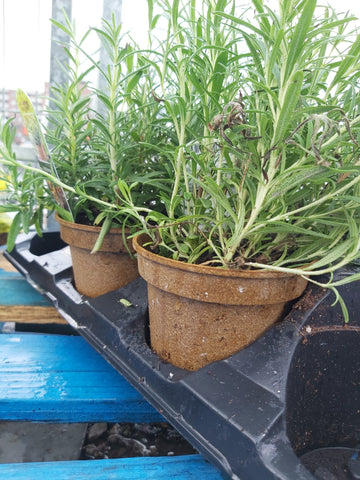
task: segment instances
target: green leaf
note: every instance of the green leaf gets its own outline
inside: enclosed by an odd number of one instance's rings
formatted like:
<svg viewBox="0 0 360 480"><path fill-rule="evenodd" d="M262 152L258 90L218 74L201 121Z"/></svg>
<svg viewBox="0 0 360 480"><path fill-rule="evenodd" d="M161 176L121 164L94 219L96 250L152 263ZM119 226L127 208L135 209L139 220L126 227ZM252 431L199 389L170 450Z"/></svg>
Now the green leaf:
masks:
<svg viewBox="0 0 360 480"><path fill-rule="evenodd" d="M104 221L104 222L101 228L99 235L91 252L92 254L97 252L100 249L106 235L109 231L111 227L112 223L112 219L111 217L107 217Z"/></svg>
<svg viewBox="0 0 360 480"><path fill-rule="evenodd" d="M70 29L63 24L59 22L52 18L50 20L52 24L56 26L58 29L62 30L65 34L71 38L73 37L71 29ZM66 16L67 20L70 20L67 18Z"/></svg>
<svg viewBox="0 0 360 480"><path fill-rule="evenodd" d="M119 304L120 303L126 307L130 307L134 305L131 302L124 298L122 298L119 300Z"/></svg>
<svg viewBox="0 0 360 480"><path fill-rule="evenodd" d="M219 11L215 11L214 14L218 15L221 17L228 19L236 25L238 25L242 27L244 27L254 33L258 34L258 35L266 40L271 40L271 39L267 33L260 29L255 26L250 22L244 20L238 17ZM243 28L239 28L242 34L247 33Z"/></svg>
<svg viewBox="0 0 360 480"><path fill-rule="evenodd" d="M83 98L81 98L72 104L70 113L73 117L74 116L78 113L83 111L85 107L89 105L89 98L87 97Z"/></svg>
<svg viewBox="0 0 360 480"><path fill-rule="evenodd" d="M276 198L281 197L288 191L298 187L310 179L314 181L315 177L318 181L323 179L325 183L329 176L329 169L325 167L319 165L313 167L286 171L284 174L279 176L274 180L272 188L269 191L269 195L266 202L270 203L273 202Z"/></svg>
<svg viewBox="0 0 360 480"><path fill-rule="evenodd" d="M7 248L10 253L13 249L15 245L16 239L21 230L22 226L22 217L21 212L18 212L13 219L8 233L7 240Z"/></svg>
<svg viewBox="0 0 360 480"><path fill-rule="evenodd" d="M276 62L279 58L280 48L282 42L284 38L284 31L281 27L278 32L276 36L274 44L271 48L271 52L269 57L267 60L266 69L266 73L268 80L268 84L271 84L271 79L274 75L274 68L276 64ZM278 65L279 68L281 68L281 65Z"/></svg>
<svg viewBox="0 0 360 480"><path fill-rule="evenodd" d="M235 213L229 201L229 200L224 192L219 186L212 178L208 177L202 181L196 178L189 174L189 177L193 179L200 186L207 192L212 196L214 202L218 203L218 205L222 207L227 214L229 214L235 223L238 221Z"/></svg>
<svg viewBox="0 0 360 480"><path fill-rule="evenodd" d="M106 124L102 121L94 118L92 121L93 125L95 125L100 131L103 135L105 140L106 141L110 143L112 140L111 135Z"/></svg>
<svg viewBox="0 0 360 480"><path fill-rule="evenodd" d="M251 53L251 56L253 60L256 67L256 72L257 76L263 78L264 76L263 64L263 60L261 54L261 49L259 43L259 39L250 35L243 33L243 36Z"/></svg>
<svg viewBox="0 0 360 480"><path fill-rule="evenodd" d="M152 0L147 0L148 14L148 25L151 26L153 25L153 19L154 1Z"/></svg>
<svg viewBox="0 0 360 480"><path fill-rule="evenodd" d="M61 218L69 222L74 222L74 219L72 214L67 210L66 210L59 205L57 203L55 206L55 209L58 213Z"/></svg>
<svg viewBox="0 0 360 480"><path fill-rule="evenodd" d="M269 223L265 224L261 229L261 233L271 233L280 234L282 233L294 235L302 235L303 238L310 237L329 240L329 235L323 233L315 230L312 230L306 227L306 228L299 226L294 223L274 222L269 221Z"/></svg>
<svg viewBox="0 0 360 480"><path fill-rule="evenodd" d="M127 84L126 89L126 94L131 94L134 88L138 85L140 80L143 75L143 70L139 70L133 75L132 75Z"/></svg>
<svg viewBox="0 0 360 480"><path fill-rule="evenodd" d="M320 259L314 263L309 266L308 270L316 270L322 267L328 266L342 258L347 252L350 246L354 243L349 239L344 241L340 244L336 246Z"/></svg>
<svg viewBox="0 0 360 480"><path fill-rule="evenodd" d="M280 111L278 117L275 121L275 128L273 140L273 145L275 145L280 141L285 139L287 130L290 123L294 114L295 108L299 101L304 75L303 71L297 71L293 75L289 81L286 86L285 91L281 105Z"/></svg>
<svg viewBox="0 0 360 480"><path fill-rule="evenodd" d="M212 80L211 91L213 95L217 94L217 99L221 92L225 77L226 67L228 63L228 52L225 50L220 53L217 57L214 68L212 76Z"/></svg>
<svg viewBox="0 0 360 480"><path fill-rule="evenodd" d="M302 108L297 112L295 112L295 116L303 117L306 115L308 116L313 115L317 115L326 113L330 113L334 111L340 111L339 107L335 105L320 105L318 106L311 106Z"/></svg>
<svg viewBox="0 0 360 480"><path fill-rule="evenodd" d="M328 89L331 90L342 78L347 73L349 69L353 69L355 64L356 66L359 62L360 50L360 35L358 35L355 41L352 45L348 53L342 61Z"/></svg>
<svg viewBox="0 0 360 480"><path fill-rule="evenodd" d="M178 31L178 26L179 28L178 22L179 10L179 6L180 0L173 0L171 10L172 23L174 31Z"/></svg>
<svg viewBox="0 0 360 480"><path fill-rule="evenodd" d="M289 48L286 65L285 72L285 80L289 78L292 74L294 67L298 61L302 58L302 55L311 24L316 6L317 0L307 0L304 6L299 20L297 24L294 32L292 38Z"/></svg>
<svg viewBox="0 0 360 480"><path fill-rule="evenodd" d="M124 180L120 179L119 178L117 185L119 189L119 191L122 196L122 197L127 203L131 204L132 202L131 190L128 185Z"/></svg>
<svg viewBox="0 0 360 480"><path fill-rule="evenodd" d="M259 20L262 24L263 29L269 32L271 27L270 26L269 20L265 14L264 16L265 11L264 10L263 0L252 0L252 2L256 10L259 15Z"/></svg>

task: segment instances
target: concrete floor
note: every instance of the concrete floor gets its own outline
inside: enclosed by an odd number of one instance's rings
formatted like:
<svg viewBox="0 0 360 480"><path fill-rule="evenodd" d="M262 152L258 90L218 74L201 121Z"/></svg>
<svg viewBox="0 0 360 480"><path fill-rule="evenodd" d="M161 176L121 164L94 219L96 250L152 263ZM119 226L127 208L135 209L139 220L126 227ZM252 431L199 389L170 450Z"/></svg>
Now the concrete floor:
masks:
<svg viewBox="0 0 360 480"><path fill-rule="evenodd" d="M82 423L68 424L60 424L17 422L0 422L0 464L11 463L57 461L63 461L78 460L80 455L86 432L87 424Z"/></svg>

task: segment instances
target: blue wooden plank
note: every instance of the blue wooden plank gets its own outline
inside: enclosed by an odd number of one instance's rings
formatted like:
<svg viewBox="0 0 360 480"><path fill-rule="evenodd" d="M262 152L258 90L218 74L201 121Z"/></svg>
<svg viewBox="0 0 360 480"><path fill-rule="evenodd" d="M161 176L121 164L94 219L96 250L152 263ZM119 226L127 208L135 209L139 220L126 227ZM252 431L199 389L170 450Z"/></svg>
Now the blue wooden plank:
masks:
<svg viewBox="0 0 360 480"><path fill-rule="evenodd" d="M17 272L8 272L0 269L0 305L4 305L8 306L12 305L33 306L50 306L50 303L37 291Z"/></svg>
<svg viewBox="0 0 360 480"><path fill-rule="evenodd" d="M131 422L148 422L163 421L163 417L144 400L142 396L81 337L72 336L33 334L1 334L0 339L0 420L64 422L95 422L99 421L116 422L126 421Z"/></svg>
<svg viewBox="0 0 360 480"><path fill-rule="evenodd" d="M0 465L0 477L9 480L27 480L31 479L44 480L51 478L58 480L165 480L173 479L180 480L221 480L225 478L198 454L189 456L169 457L149 457L118 459L95 461L86 461L43 463L11 464Z"/></svg>

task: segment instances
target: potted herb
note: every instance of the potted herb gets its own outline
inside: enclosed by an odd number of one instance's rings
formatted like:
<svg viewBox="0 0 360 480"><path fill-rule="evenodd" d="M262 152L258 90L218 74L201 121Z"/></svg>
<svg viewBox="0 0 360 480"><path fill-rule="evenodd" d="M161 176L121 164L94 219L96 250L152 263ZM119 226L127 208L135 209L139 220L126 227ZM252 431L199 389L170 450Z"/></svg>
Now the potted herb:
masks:
<svg viewBox="0 0 360 480"><path fill-rule="evenodd" d="M359 279L359 274L338 277L335 273L358 257L359 249L359 94L357 85L360 42L356 29L352 30L353 17L338 17L331 8L316 8L316 0L279 2L278 11L273 12L257 0L253 0L251 9L237 9L231 0L203 1L200 15L193 1L148 0L151 38L148 51L135 53L140 63L134 73L124 76L131 86L127 91L131 100L134 85L142 86L143 97L131 103L124 117L138 116L133 125L138 125L144 108L152 107L147 137L142 128L125 138L136 138L136 146L142 153L131 157L131 174L107 177L112 194L98 195L100 182L92 180L98 166L103 180L103 163L91 163L91 178L71 186L51 173L43 176L73 195L77 204L101 210L96 217L128 224L130 217L139 235L133 239L140 273L148 283L151 346L160 357L180 367L193 370L230 355L253 341L286 313L289 303L301 295L309 281L333 291L347 321L347 308L336 288L342 284ZM95 139L101 138L100 146L112 139L105 122L90 120L85 139L95 146ZM155 40L156 26L167 21L165 39ZM148 191L150 200L140 201L138 195ZM143 151L147 160L138 167L135 159L143 158ZM74 108L88 108L82 99ZM153 181L154 176L163 180L158 184ZM271 290L272 282L276 284L276 293ZM141 73L145 81L136 80Z"/></svg>
<svg viewBox="0 0 360 480"><path fill-rule="evenodd" d="M161 10L150 19L153 26L158 18L168 18L168 35L165 42L149 54L159 76L154 89L163 106L162 113L177 135L177 146L170 152L173 170L171 195L162 197L166 212L149 212L143 218L129 201L129 209L143 224L143 234L134 239L140 274L148 283L151 344L160 357L180 367L194 371L212 361L226 357L253 341L285 313L288 302L300 296L309 281L333 291L347 321L347 309L337 290L338 285L358 279L359 273L337 279L334 273L358 257L360 220L359 201L360 176L359 153L360 124L358 83L360 54L360 38L352 28L354 17L340 17L329 7L316 9L316 0L296 1L279 1L278 10L273 12L260 1L253 1L250 9L236 11L231 1L203 2L203 15L199 16L193 2L171 2L161 0L155 3ZM270 290L274 281L277 290Z"/></svg>
<svg viewBox="0 0 360 480"><path fill-rule="evenodd" d="M142 64L141 57L136 55L134 46L125 43L120 26L104 20L101 29L94 29L109 57L108 65L103 66L84 50L84 43L89 31L79 43L75 35L75 30L69 19L65 17L64 24L53 22L68 35L72 47L67 49L69 57L68 80L66 84L53 86L46 122L41 127L24 92L18 91L18 103L29 135L36 147L39 167L18 162L12 150L13 133L9 121L2 127L1 161L8 177L9 201L1 210L16 212L8 240L8 249L12 249L17 235L22 228L25 232L33 224L40 235L45 211L56 211L62 238L71 245L75 282L78 292L94 297L120 287L138 276L137 265L126 237L132 229L136 229L136 221L123 212L117 181L138 183L139 187L132 188L132 197L142 206L150 202L154 203L155 193L159 188L157 178L161 176L162 160L152 145L161 145L161 127L152 124L157 106L147 87L146 69ZM94 70L102 77L105 91L97 89L88 81ZM90 67L83 70L80 55L90 60ZM112 205L116 205L116 217L112 210Z"/></svg>

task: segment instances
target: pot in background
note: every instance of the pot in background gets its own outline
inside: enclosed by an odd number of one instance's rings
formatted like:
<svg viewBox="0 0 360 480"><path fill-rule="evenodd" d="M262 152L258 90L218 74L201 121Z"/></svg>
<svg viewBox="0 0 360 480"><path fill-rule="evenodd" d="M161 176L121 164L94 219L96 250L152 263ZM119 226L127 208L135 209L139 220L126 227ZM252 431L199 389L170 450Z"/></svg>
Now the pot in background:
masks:
<svg viewBox="0 0 360 480"><path fill-rule="evenodd" d="M105 237L101 248L95 253L90 253L95 244L101 228L99 227L73 223L65 221L56 214L56 219L60 226L60 235L63 241L70 246L73 268L75 287L80 293L89 297L96 297L117 289L133 281L139 276L138 272L136 259L132 258L126 246L123 241L122 229L111 229ZM130 242L128 248L133 252Z"/></svg>

